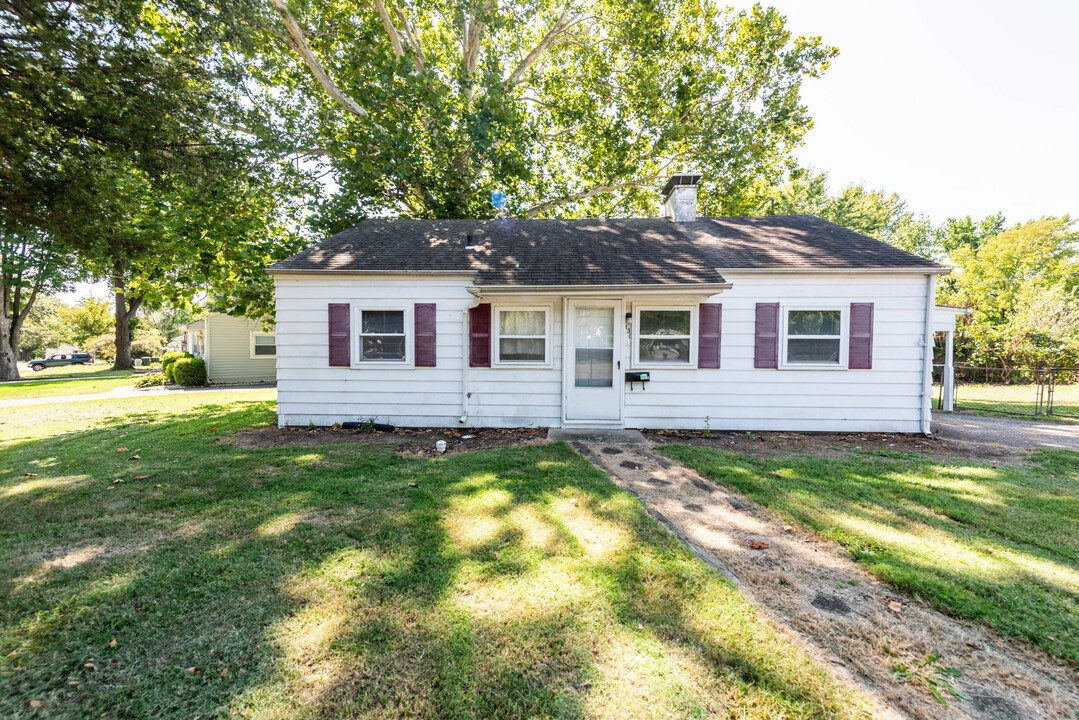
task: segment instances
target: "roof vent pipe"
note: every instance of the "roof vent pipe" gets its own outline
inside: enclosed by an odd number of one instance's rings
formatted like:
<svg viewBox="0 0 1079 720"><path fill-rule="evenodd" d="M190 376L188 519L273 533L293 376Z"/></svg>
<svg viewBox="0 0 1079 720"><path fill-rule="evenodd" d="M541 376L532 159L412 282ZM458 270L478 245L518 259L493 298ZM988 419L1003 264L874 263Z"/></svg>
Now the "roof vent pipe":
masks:
<svg viewBox="0 0 1079 720"><path fill-rule="evenodd" d="M700 174L683 173L672 176L667 182L662 191L663 199L663 215L673 222L694 222L697 218L697 190L701 178Z"/></svg>

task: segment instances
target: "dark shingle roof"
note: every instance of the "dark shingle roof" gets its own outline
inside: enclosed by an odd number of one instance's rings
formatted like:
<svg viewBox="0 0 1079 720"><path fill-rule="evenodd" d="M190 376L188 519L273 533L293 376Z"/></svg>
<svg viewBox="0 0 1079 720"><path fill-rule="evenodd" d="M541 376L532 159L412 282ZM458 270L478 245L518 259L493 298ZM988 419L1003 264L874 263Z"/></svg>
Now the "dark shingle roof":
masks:
<svg viewBox="0 0 1079 720"><path fill-rule="evenodd" d="M705 218L692 222L676 223L663 218L563 220L554 219L454 220L368 219L273 266L270 271L475 271L477 285L595 285L684 284L723 282L716 268L791 269L868 269L891 268L938 269L938 264L811 215Z"/></svg>

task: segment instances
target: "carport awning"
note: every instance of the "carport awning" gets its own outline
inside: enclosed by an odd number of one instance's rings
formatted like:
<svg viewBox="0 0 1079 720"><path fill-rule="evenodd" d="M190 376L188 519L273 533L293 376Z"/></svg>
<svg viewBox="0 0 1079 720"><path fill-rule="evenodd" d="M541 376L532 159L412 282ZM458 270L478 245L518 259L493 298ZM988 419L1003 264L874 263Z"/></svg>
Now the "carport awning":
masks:
<svg viewBox="0 0 1079 720"><path fill-rule="evenodd" d="M934 310L933 327L934 332L954 332L956 324L956 318L961 315L969 314L971 309L949 306L935 306Z"/></svg>

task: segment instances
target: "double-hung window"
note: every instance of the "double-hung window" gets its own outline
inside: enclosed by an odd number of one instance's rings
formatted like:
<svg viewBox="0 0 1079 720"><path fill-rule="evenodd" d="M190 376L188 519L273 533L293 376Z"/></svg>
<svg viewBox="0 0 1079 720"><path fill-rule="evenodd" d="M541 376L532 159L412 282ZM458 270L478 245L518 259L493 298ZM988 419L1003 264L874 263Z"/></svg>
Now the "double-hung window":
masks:
<svg viewBox="0 0 1079 720"><path fill-rule="evenodd" d="M276 356L276 338L275 333L251 332L251 359L274 357Z"/></svg>
<svg viewBox="0 0 1079 720"><path fill-rule="evenodd" d="M549 352L550 316L549 307L495 307L495 334L496 364L548 364L550 360Z"/></svg>
<svg viewBox="0 0 1079 720"><path fill-rule="evenodd" d="M407 313L402 309L359 309L359 351L358 358L360 362L398 362L403 363L407 361Z"/></svg>
<svg viewBox="0 0 1079 720"><path fill-rule="evenodd" d="M634 317L635 322L634 343L634 365L640 367L653 365L664 366L691 366L695 352L693 332L696 308L686 307L637 307Z"/></svg>
<svg viewBox="0 0 1079 720"><path fill-rule="evenodd" d="M845 363L843 337L844 319L844 311L840 309L788 308L784 314L783 323L784 337L783 358L785 366L794 366L842 367Z"/></svg>

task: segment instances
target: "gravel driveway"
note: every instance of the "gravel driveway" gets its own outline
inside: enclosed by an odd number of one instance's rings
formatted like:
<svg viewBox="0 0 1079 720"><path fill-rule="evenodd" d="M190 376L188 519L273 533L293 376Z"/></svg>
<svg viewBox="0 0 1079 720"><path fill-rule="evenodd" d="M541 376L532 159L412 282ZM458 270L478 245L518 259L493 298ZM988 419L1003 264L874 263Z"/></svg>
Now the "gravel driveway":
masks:
<svg viewBox="0 0 1079 720"><path fill-rule="evenodd" d="M1024 450L1038 448L1079 450L1079 423L1044 422L1024 419L995 417L956 412L952 413L934 413L932 427L935 438L953 443L973 443L993 445L1004 448Z"/></svg>

